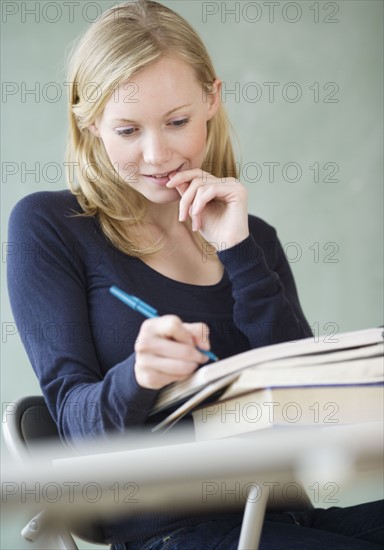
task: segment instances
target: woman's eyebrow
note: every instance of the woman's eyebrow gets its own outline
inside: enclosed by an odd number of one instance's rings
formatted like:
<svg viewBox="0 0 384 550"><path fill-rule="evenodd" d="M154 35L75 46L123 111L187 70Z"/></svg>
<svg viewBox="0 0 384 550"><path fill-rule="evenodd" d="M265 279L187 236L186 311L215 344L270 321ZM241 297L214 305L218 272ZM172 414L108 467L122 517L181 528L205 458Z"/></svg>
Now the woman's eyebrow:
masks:
<svg viewBox="0 0 384 550"><path fill-rule="evenodd" d="M187 104L184 104L179 106L172 109L166 113L165 113L164 117L166 117L179 110L186 107L189 107L193 104L191 103ZM113 124L114 123L120 122L127 123L135 123L135 121L131 119L122 118L112 119Z"/></svg>

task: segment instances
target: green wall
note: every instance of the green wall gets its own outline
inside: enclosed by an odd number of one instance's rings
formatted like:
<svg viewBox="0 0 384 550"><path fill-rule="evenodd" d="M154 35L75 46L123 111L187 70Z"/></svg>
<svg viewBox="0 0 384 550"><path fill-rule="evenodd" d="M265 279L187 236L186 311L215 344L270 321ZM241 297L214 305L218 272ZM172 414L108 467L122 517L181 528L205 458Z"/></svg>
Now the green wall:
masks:
<svg viewBox="0 0 384 550"><path fill-rule="evenodd" d="M382 244L383 226L382 195L383 173L382 157L383 145L383 2L364 0L277 2L252 1L202 2L198 0L171 0L162 2L182 14L199 32L211 53L218 75L224 81L223 98L237 135L241 178L249 190L249 211L276 226L294 272L303 308L316 333L335 333L383 324L383 265ZM2 176L1 190L2 272L2 340L1 361L2 404L39 390L15 328L7 296L5 277L7 253L7 220L12 207L21 197L38 190L55 190L65 187L63 163L66 131L65 57L70 42L108 7L117 3L109 0L44 2L2 2ZM3 549L20 548L22 544L11 528L3 530Z"/></svg>

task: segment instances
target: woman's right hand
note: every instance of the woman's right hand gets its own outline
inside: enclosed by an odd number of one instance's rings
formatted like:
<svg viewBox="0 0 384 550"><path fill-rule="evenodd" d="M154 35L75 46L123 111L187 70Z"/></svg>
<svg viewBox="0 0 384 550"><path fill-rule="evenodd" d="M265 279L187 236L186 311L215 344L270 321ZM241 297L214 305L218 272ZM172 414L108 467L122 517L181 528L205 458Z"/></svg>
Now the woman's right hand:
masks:
<svg viewBox="0 0 384 550"><path fill-rule="evenodd" d="M136 380L141 387L149 389L160 389L173 382L180 381L187 378L202 364L208 361L208 357L199 351L196 347L206 350L210 349L208 334L208 327L203 323L185 323L178 317L174 315L166 315L146 320L141 326L135 345L136 358L135 371Z"/></svg>

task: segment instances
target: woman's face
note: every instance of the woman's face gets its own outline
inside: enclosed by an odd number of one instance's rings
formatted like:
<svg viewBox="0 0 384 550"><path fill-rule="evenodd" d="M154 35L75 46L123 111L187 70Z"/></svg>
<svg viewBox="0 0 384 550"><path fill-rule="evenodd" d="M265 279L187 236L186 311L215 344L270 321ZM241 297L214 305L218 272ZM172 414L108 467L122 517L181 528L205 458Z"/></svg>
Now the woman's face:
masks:
<svg viewBox="0 0 384 550"><path fill-rule="evenodd" d="M201 167L206 154L207 121L211 119L217 111L220 101L220 81L215 81L215 93L208 95L203 93L202 85L197 81L194 71L189 65L175 57L165 57L137 73L134 78L118 88L112 95L105 107L103 113L89 129L101 139L112 164L125 181L151 201L157 203L168 203L179 198L178 192L165 186L173 172Z"/></svg>

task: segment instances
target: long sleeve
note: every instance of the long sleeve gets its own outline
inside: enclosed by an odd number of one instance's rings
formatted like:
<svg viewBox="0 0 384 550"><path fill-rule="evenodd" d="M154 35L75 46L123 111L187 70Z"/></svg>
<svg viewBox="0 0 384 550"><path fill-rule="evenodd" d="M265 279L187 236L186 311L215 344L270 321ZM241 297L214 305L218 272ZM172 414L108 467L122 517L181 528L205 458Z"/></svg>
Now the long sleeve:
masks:
<svg viewBox="0 0 384 550"><path fill-rule="evenodd" d="M62 213L63 196L67 204L67 195L59 195L39 193L30 196L20 202L11 213L9 229L8 281L9 293L14 316L22 340L39 381L51 413L57 424L62 437L67 440L84 439L114 431L127 431L130 427L143 425L156 397L157 392L140 388L136 381L133 369L135 359L133 351L125 357L123 352L119 361L109 366L107 371L102 368L96 349L98 334L97 328L92 324L89 297L90 287L89 270L94 267L98 255L104 254L102 240L99 244L94 239L95 230L89 231L91 220L76 216L66 207ZM82 243L77 235L90 233L88 241ZM112 334L106 345L116 346L116 337Z"/></svg>
<svg viewBox="0 0 384 550"><path fill-rule="evenodd" d="M293 275L275 230L263 222L262 228L263 241L255 242L261 228L259 219L250 216L250 225L251 231L249 237L229 249L220 251L219 258L224 265L232 285L232 292L234 300L234 322L238 329L247 337L251 347L258 347L286 341L310 337L312 332L301 308Z"/></svg>

